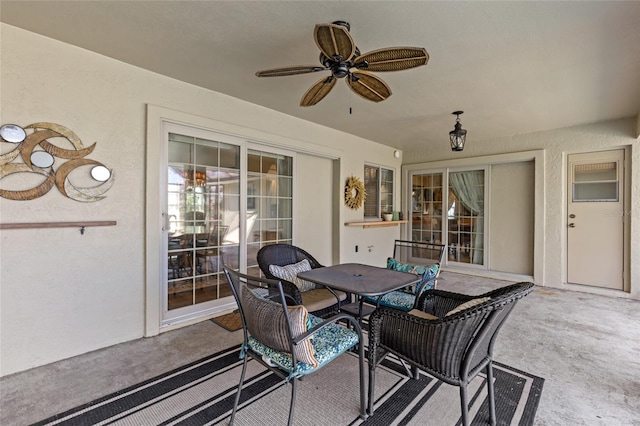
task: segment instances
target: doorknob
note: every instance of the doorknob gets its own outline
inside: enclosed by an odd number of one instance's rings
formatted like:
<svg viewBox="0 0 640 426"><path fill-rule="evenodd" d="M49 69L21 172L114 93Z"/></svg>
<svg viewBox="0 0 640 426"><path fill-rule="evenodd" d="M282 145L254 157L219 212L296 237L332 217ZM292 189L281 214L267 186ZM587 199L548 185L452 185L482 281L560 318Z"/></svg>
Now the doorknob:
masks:
<svg viewBox="0 0 640 426"><path fill-rule="evenodd" d="M574 223L570 223L567 225L571 228L575 228L575 224Z"/></svg>

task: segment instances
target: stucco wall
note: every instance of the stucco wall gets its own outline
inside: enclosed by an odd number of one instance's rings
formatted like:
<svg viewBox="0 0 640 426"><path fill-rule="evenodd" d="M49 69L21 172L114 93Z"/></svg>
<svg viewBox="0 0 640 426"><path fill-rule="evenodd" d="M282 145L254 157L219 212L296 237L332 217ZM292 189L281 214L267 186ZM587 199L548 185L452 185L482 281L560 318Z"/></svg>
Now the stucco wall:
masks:
<svg viewBox="0 0 640 426"><path fill-rule="evenodd" d="M637 116L629 118L501 138L484 141L473 141L470 129L463 155L458 155L449 151L445 148L428 151L419 150L405 153L405 158L412 158L412 167L433 165L455 160L472 162L479 157L535 150L544 150L544 167L542 171L544 184L544 207L541 213L543 238L543 274L539 284L547 286L621 297L640 299L640 250L640 233L639 229L640 217L640 179L640 151L636 134ZM605 289L567 284L567 259L566 255L567 203L566 193L567 173L567 156L574 153L608 150L623 147L630 149L627 161L627 198L628 206L623 213L627 220L625 237L627 245L627 287L623 293ZM501 238L509 238L506 234Z"/></svg>
<svg viewBox="0 0 640 426"><path fill-rule="evenodd" d="M149 164L146 155L146 107L151 104L205 118L222 130L289 148L303 147L306 152L329 153L337 158L341 183L352 173L362 178L364 163L370 162L399 170L402 161L393 157L394 149L146 71L33 33L1 24L1 124L12 123L24 126L37 122L54 122L72 129L87 145L97 142L97 147L90 157L113 169L116 181L104 200L96 203L80 203L64 197L54 188L43 197L30 201L13 201L0 198L1 223L116 220L117 226L87 229L83 236L77 228L6 230L0 232L1 263L0 328L2 336L0 350L0 374L5 375L143 336L145 328L145 236L147 182L145 171ZM334 238L341 243L339 258L382 264L386 255L379 251L361 257L346 254L353 240L379 247L391 246L389 241L400 234L397 227L374 231L336 226ZM338 218L327 218L341 225L345 220L362 220L362 211L348 210L338 199ZM301 186L316 179L312 169L297 176Z"/></svg>

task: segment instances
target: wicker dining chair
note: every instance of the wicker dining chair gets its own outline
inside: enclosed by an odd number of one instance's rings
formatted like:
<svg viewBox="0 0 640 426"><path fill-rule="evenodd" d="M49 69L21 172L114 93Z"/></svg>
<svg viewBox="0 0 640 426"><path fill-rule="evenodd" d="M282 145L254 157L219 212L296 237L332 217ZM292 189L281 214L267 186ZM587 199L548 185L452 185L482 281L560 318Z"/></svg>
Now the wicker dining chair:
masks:
<svg viewBox="0 0 640 426"><path fill-rule="evenodd" d="M495 426L496 422L493 375L493 349L499 330L518 301L533 290L533 283L522 282L504 287L476 296L467 295L438 290L429 290L421 294L416 304L416 309L409 312L386 308L379 308L371 314L369 321L369 415L374 413L374 387L376 366L390 353L396 355L400 360L421 370L444 382L460 387L462 422L465 426L469 424L467 387L473 378L484 370L487 376L488 398L491 424Z"/></svg>
<svg viewBox="0 0 640 426"><path fill-rule="evenodd" d="M280 281L285 293L293 300L292 304L307 306L310 313L317 316L323 317L339 311L341 302L350 301L351 295L311 283L304 283L307 287L296 285L295 275L303 270L297 268L297 272L287 272L274 275L275 269L281 271L285 268L293 268L292 271L296 271L296 265L300 265L300 262L308 262L307 270L325 267L305 250L290 244L271 244L262 247L257 254L257 261L260 269L266 278ZM274 288L271 293L276 293Z"/></svg>
<svg viewBox="0 0 640 426"><path fill-rule="evenodd" d="M359 361L360 418L366 419L364 353L364 344L362 344L362 332L358 320L347 314L339 314L327 319L323 319L308 313L304 306L289 306L281 282L242 274L224 265L224 271L238 306L242 321L244 337L240 353L243 362L240 380L229 424L233 425L239 403L249 356L263 365L292 386L288 422L288 426L293 423L297 383L304 377L315 372L348 351L357 346ZM269 295L268 288L278 288L278 293ZM345 321L350 324L351 328L338 324L337 321Z"/></svg>
<svg viewBox="0 0 640 426"><path fill-rule="evenodd" d="M394 270L412 273L419 275L421 281L410 287L390 292L380 296L372 297L365 297L365 302L380 307L388 307L405 311L413 309L420 293L424 291L436 288L441 269L441 264L445 250L445 245L421 241L395 240L394 244L393 257L388 257L386 268Z"/></svg>

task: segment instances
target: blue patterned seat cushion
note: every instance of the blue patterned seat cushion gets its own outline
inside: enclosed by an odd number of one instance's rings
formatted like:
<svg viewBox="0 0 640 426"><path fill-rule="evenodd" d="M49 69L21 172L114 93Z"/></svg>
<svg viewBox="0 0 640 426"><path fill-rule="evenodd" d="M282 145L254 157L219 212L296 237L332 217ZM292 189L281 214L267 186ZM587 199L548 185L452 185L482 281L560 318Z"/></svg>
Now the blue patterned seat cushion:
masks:
<svg viewBox="0 0 640 426"><path fill-rule="evenodd" d="M398 290L385 294L379 301L379 305L408 312L413 308L415 301L415 295L403 290ZM431 280L424 284L422 288L424 290L428 290L434 288L435 280ZM378 297L365 297L365 301L371 304L378 305Z"/></svg>
<svg viewBox="0 0 640 426"><path fill-rule="evenodd" d="M413 294L420 293L423 285L437 276L439 271L440 266L439 262L429 266L406 264L398 261L390 257L387 260L387 269L416 274L420 276L420 281L416 284L415 293L411 292Z"/></svg>
<svg viewBox="0 0 640 426"><path fill-rule="evenodd" d="M420 276L420 280L416 285L415 293L411 288L401 290L393 291L384 295L379 301L379 305L382 306L401 310L409 312L413 307L415 302L415 294L419 294L424 290L428 290L435 287L435 277L438 275L440 264L438 263L429 266L405 264L389 257L387 261L387 269L403 272L413 273ZM364 300L368 303L378 305L378 297L367 296Z"/></svg>
<svg viewBox="0 0 640 426"><path fill-rule="evenodd" d="M305 375L310 373L320 368L343 353L355 346L359 342L358 334L354 331L340 325L334 324L330 324L314 334L311 341L316 358L319 366L315 367L306 363L298 361L296 372L292 371L292 363L291 354L275 350L261 343L252 337L248 337L248 345L252 350L270 361L289 373L293 377ZM310 329L325 320L310 314L309 313L307 323Z"/></svg>

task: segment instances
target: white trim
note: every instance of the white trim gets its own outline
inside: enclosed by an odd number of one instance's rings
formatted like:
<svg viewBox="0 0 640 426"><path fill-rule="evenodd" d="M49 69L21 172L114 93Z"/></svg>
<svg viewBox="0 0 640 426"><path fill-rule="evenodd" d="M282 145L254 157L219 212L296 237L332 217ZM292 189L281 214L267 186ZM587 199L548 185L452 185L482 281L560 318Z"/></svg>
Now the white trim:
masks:
<svg viewBox="0 0 640 426"><path fill-rule="evenodd" d="M262 130L251 128L179 111L151 104L147 104L147 124L153 118L187 126L193 128L201 127L204 130L211 131L236 138L240 138L249 141L265 146L284 149L315 156L332 159L340 159L342 155L342 151L319 145L313 143L302 139L288 137L278 134L266 132ZM147 132L147 142L149 142L149 135Z"/></svg>

